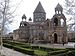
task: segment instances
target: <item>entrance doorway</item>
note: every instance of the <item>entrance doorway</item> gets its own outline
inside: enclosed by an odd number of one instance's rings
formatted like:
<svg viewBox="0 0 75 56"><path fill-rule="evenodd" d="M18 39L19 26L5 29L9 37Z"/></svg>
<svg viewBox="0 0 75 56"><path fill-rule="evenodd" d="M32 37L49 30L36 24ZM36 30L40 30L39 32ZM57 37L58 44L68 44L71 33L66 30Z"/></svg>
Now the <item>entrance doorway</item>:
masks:
<svg viewBox="0 0 75 56"><path fill-rule="evenodd" d="M58 34L54 33L54 43L57 43L57 35Z"/></svg>

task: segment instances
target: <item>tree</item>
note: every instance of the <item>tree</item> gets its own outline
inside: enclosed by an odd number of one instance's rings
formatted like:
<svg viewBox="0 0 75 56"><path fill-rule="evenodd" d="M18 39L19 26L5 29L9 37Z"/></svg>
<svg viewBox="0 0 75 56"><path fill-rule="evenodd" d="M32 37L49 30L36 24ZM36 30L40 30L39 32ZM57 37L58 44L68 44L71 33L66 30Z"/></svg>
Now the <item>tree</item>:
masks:
<svg viewBox="0 0 75 56"><path fill-rule="evenodd" d="M72 30L75 25L75 0L65 0L65 9L64 7L65 11L65 12L68 16L67 15L68 19L67 18L68 22L67 20L68 23L68 27L69 31L73 31Z"/></svg>
<svg viewBox="0 0 75 56"><path fill-rule="evenodd" d="M0 41L1 49L0 50L2 50L3 43L2 40L3 35L6 34L9 28L8 27L9 25L7 24L11 24L13 21L12 17L13 19L14 16L13 15L17 8L20 3L19 2L17 6L15 9L14 8L12 12L11 9L10 3L11 5L10 0L0 0L0 27L2 28L0 32L1 32ZM0 52L1 56L2 54L2 52Z"/></svg>
<svg viewBox="0 0 75 56"><path fill-rule="evenodd" d="M3 32L4 30L3 34L5 34L6 33L8 29L7 30L8 25L6 25L12 23L12 18L14 17L10 11L10 2L9 4L10 0L1 0L0 3L0 22L2 26Z"/></svg>
<svg viewBox="0 0 75 56"><path fill-rule="evenodd" d="M23 0L19 0L21 1L16 5L14 9L13 9L11 5L13 4L11 4L12 0L0 0L0 21L2 26L3 24L3 32L4 30L3 34L6 34L10 29L9 30L9 25L13 22L13 18L16 16L14 14L16 10L22 1ZM4 18L4 22L3 20ZM3 23L2 24L2 22L3 22Z"/></svg>
<svg viewBox="0 0 75 56"><path fill-rule="evenodd" d="M0 43L1 47L0 51L1 49L0 56L4 55L2 53L2 48L3 44L2 39L3 35L6 33L7 27L6 27L8 23L11 23L12 22L11 18L13 17L12 14L13 13L10 13L9 0L0 0L0 25L1 29L0 34L1 32L0 41L1 45Z"/></svg>

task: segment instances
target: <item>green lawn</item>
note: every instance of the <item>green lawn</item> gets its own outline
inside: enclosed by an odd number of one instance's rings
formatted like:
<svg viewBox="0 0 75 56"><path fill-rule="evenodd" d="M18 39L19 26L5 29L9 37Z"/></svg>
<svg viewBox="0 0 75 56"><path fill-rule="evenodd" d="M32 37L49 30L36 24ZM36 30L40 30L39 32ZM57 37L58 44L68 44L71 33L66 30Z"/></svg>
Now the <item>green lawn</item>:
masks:
<svg viewBox="0 0 75 56"><path fill-rule="evenodd" d="M47 52L46 51L38 50L34 50L34 52L36 55L45 56L47 55Z"/></svg>

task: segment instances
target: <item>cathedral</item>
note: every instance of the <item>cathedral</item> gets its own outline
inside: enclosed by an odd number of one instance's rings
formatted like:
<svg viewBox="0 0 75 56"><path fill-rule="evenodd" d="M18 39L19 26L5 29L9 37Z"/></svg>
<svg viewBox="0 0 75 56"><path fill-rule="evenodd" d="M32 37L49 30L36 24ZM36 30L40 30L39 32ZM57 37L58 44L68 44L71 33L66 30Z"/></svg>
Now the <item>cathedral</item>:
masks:
<svg viewBox="0 0 75 56"><path fill-rule="evenodd" d="M66 19L63 13L63 9L61 5L60 6L59 2L55 8L55 12L54 16L50 19L46 19L46 13L41 3L42 2L39 2L36 8L33 13L33 22L32 21L31 17L30 19L29 17L29 22L26 21L26 17L24 14L22 17L22 21L20 23L19 29L14 30L13 33L13 40L20 41L22 41L34 43L38 43L42 42L45 43L43 42L52 43L61 43L59 44L64 43L68 43L67 31L66 20Z"/></svg>

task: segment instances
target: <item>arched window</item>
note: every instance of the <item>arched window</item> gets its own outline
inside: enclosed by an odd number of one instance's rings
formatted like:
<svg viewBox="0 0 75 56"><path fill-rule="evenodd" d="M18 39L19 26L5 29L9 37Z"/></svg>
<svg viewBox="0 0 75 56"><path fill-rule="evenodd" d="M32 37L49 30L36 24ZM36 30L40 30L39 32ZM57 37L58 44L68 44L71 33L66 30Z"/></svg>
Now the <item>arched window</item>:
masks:
<svg viewBox="0 0 75 56"><path fill-rule="evenodd" d="M56 11L56 14L58 14L58 11Z"/></svg>
<svg viewBox="0 0 75 56"><path fill-rule="evenodd" d="M64 25L64 21L65 20L61 19L61 27L65 26Z"/></svg>
<svg viewBox="0 0 75 56"><path fill-rule="evenodd" d="M27 26L26 22L24 25L25 26Z"/></svg>
<svg viewBox="0 0 75 56"><path fill-rule="evenodd" d="M20 26L24 26L24 24L22 23L20 23Z"/></svg>
<svg viewBox="0 0 75 56"><path fill-rule="evenodd" d="M58 19L56 18L54 18L54 26L58 26Z"/></svg>
<svg viewBox="0 0 75 56"><path fill-rule="evenodd" d="M59 11L59 14L61 14L61 11Z"/></svg>

